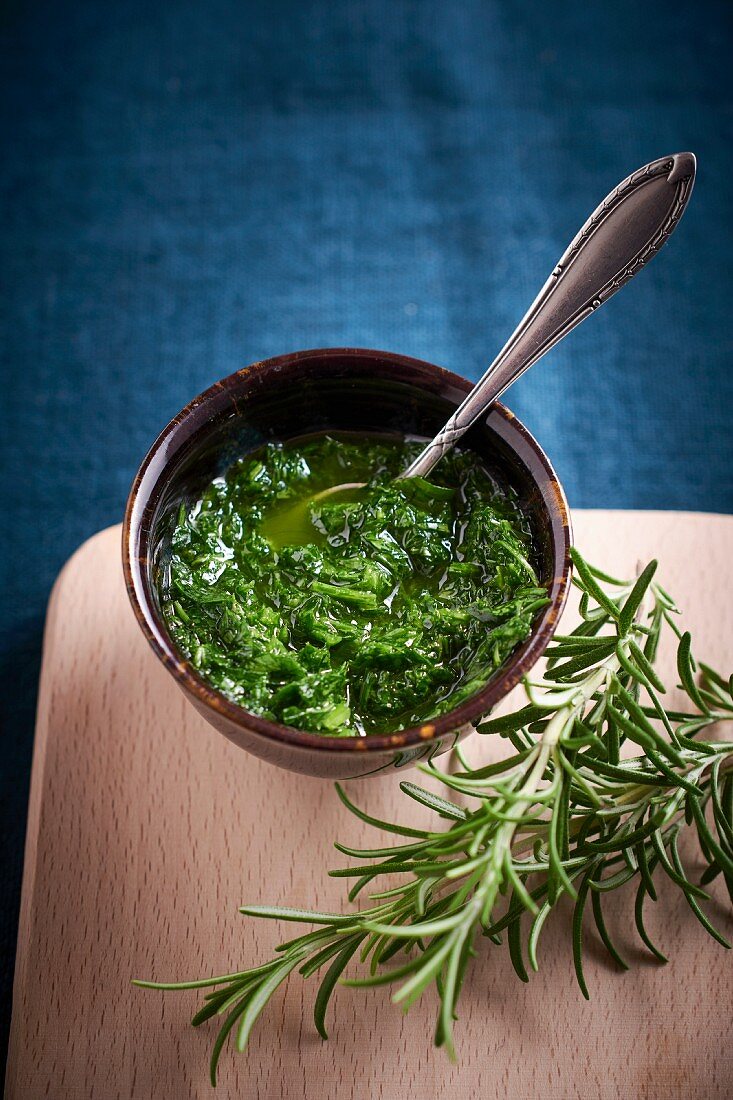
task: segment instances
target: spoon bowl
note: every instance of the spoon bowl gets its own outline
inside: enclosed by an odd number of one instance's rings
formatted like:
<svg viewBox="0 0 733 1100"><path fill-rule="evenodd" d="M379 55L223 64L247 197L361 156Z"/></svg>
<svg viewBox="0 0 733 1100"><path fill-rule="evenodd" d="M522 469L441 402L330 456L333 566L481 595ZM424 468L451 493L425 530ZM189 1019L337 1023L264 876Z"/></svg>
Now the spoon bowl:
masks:
<svg viewBox="0 0 733 1100"><path fill-rule="evenodd" d="M366 486L366 482L346 482L326 488L315 494L312 498L313 503L319 502L347 492L352 492Z"/></svg>

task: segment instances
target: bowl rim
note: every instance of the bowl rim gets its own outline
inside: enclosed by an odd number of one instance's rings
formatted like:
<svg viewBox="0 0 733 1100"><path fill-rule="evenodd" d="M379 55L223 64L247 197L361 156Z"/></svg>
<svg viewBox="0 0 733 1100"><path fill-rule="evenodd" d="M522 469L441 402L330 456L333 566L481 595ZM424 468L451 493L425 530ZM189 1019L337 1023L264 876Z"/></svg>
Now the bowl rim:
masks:
<svg viewBox="0 0 733 1100"><path fill-rule="evenodd" d="M280 378L283 370L306 359L377 359L398 365L426 369L446 384L468 393L473 383L430 362L397 353L372 349L327 347L302 350L258 361L217 381L193 399L167 423L149 449L136 474L127 499L122 532L122 555L125 584L135 617L153 651L187 693L199 704L244 730L291 747L324 753L379 752L424 745L473 724L516 686L544 652L567 600L570 583L571 522L564 490L547 456L532 435L507 407L497 401L490 411L520 436L546 479L545 487L537 482L537 469L527 468L550 518L550 540L554 567L549 589L550 602L540 614L531 633L506 662L495 671L482 690L453 709L429 721L389 733L334 737L289 727L251 713L209 685L177 651L156 608L147 573L147 558L135 552L146 519L150 519L150 501L166 478L166 472L177 451L168 452L168 445L195 412L201 417L202 408L265 371L277 369ZM147 471L163 453L163 461L156 480L141 507L139 495Z"/></svg>

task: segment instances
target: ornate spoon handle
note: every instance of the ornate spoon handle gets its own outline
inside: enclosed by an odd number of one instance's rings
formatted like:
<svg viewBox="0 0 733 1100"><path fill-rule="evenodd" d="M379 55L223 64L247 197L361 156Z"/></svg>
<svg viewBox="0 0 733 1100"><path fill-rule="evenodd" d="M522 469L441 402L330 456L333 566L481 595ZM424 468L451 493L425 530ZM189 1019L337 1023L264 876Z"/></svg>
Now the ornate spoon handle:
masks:
<svg viewBox="0 0 733 1100"><path fill-rule="evenodd" d="M426 476L437 462L507 388L538 359L630 280L663 245L679 222L689 199L695 178L696 162L693 153L684 152L649 163L621 182L602 202L576 235L521 322L478 383L442 429L401 477Z"/></svg>

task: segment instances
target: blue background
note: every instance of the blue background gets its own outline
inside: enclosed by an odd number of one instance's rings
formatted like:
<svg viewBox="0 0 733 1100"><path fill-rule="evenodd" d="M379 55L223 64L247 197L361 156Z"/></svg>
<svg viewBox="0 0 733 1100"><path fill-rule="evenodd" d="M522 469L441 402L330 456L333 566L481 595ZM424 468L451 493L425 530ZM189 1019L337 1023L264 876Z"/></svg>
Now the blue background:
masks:
<svg viewBox="0 0 733 1100"><path fill-rule="evenodd" d="M237 0L92 3L7 0L3 8L1 196L2 360L2 690L0 928L2 1021L7 1025L42 624L49 589L64 559L92 532L119 521L134 469L159 429L184 403L214 380L258 358L307 347L348 344L392 349L434 361L476 379L510 331L579 224L612 186L647 160L688 147L700 157L697 188L681 229L648 271L516 385L508 402L543 443L576 506L733 510L733 468L730 298L733 290L731 8L728 1L533 4L524 0L247 3Z"/></svg>

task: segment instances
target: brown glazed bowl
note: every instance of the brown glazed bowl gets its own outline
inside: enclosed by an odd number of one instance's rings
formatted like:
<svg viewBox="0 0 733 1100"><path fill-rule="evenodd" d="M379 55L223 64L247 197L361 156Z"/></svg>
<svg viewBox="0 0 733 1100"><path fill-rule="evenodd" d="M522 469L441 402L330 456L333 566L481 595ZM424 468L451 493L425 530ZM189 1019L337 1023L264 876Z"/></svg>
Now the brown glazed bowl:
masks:
<svg viewBox="0 0 733 1100"><path fill-rule="evenodd" d="M323 349L298 352L257 363L216 383L182 410L164 429L145 458L133 483L126 510L123 535L123 565L128 592L137 620L154 651L202 715L231 741L272 764L311 775L335 778L355 777L406 765L449 748L517 684L543 653L566 599L569 580L570 523L564 494L550 463L532 436L508 409L499 404L465 436L465 442L516 488L531 520L541 581L547 585L550 602L538 615L530 636L475 696L431 722L390 734L333 738L289 728L251 714L209 686L177 650L162 620L155 583L156 562L164 548L172 512L183 499L193 499L237 458L269 440L283 440L324 430L376 431L432 437L471 388L468 381L437 366L400 355L361 349Z"/></svg>

